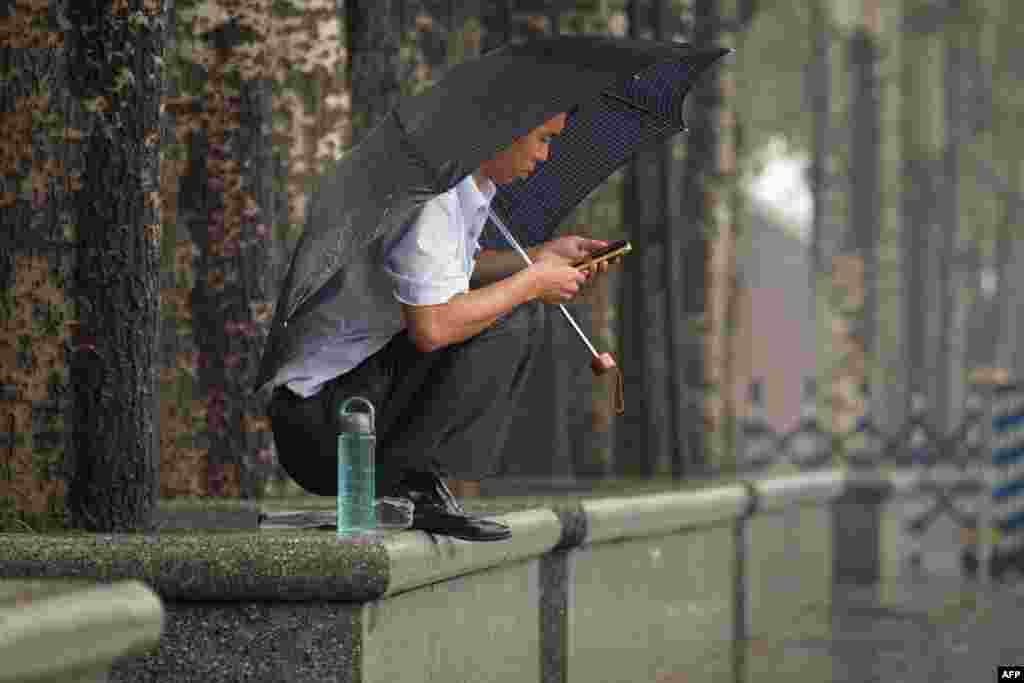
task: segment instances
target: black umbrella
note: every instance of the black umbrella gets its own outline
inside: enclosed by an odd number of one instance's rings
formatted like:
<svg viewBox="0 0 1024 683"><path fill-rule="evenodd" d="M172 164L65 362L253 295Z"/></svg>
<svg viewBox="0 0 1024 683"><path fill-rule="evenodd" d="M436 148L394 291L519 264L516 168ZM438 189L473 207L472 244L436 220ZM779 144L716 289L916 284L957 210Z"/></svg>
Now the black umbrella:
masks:
<svg viewBox="0 0 1024 683"><path fill-rule="evenodd" d="M306 224L281 289L255 387L263 387L284 363L317 346L337 327L337 321L361 309L370 299L358 271L372 266L380 246L398 235L406 223L427 201L451 188L514 140L562 112L575 112L550 149L550 158L528 179L499 188L492 205L494 215L528 245L546 241L571 209L633 155L638 147L685 130L682 114L683 100L699 73L730 51L720 48L701 50L677 43L584 36L533 39L511 44L451 68L441 81L417 96L402 99L378 125L322 178L310 200Z"/></svg>

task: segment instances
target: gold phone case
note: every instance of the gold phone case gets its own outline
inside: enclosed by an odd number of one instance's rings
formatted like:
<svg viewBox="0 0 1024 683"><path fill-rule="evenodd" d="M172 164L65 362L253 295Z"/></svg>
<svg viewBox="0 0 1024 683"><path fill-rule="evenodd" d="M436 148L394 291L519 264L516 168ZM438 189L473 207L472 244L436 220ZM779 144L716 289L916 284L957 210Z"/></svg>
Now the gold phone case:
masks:
<svg viewBox="0 0 1024 683"><path fill-rule="evenodd" d="M592 259L585 259L572 264L577 268L581 269L593 267L601 263L621 256L631 251L631 244L627 241L624 245L607 253Z"/></svg>

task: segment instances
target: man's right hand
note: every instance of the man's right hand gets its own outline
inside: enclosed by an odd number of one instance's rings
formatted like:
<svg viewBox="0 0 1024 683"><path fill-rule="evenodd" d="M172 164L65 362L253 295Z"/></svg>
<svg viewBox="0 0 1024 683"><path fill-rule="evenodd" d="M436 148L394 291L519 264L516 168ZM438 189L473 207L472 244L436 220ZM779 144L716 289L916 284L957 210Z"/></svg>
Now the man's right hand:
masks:
<svg viewBox="0 0 1024 683"><path fill-rule="evenodd" d="M580 285L588 278L586 273L574 267L566 260L558 258L541 258L534 262L529 268L538 290L538 296L544 303L551 304L563 303L572 299L580 291Z"/></svg>

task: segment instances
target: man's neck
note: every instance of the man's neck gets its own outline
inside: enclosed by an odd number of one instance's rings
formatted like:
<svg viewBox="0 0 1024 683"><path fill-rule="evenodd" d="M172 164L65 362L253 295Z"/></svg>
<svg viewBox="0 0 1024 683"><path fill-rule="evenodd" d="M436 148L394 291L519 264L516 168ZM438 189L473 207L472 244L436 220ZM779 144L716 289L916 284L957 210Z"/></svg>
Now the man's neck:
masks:
<svg viewBox="0 0 1024 683"><path fill-rule="evenodd" d="M483 173L479 168L473 174L474 181L475 181L478 188L482 192L486 192L485 188L495 188L495 187L491 178Z"/></svg>

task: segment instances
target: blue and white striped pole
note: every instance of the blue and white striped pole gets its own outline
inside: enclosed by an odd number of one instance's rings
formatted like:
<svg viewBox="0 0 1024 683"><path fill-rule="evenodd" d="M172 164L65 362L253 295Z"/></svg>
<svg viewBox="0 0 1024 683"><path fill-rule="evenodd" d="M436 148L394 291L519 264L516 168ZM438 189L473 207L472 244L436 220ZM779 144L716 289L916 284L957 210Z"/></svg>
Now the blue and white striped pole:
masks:
<svg viewBox="0 0 1024 683"><path fill-rule="evenodd" d="M993 539L993 552L997 563L1003 564L1003 560L1023 551L1024 545L1024 384L1012 384L997 388L994 393L992 405L992 440L990 478L991 484L991 520ZM987 571L987 567L982 564L982 570Z"/></svg>

